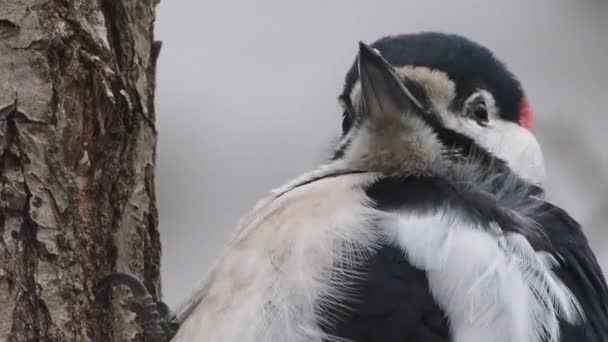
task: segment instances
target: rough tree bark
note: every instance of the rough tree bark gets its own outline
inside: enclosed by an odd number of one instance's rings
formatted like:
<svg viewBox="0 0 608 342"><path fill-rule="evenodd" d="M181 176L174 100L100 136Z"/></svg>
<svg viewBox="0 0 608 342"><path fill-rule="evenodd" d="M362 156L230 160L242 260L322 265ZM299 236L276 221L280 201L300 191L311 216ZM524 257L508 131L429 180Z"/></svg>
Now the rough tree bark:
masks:
<svg viewBox="0 0 608 342"><path fill-rule="evenodd" d="M0 0L0 341L143 341L137 319L124 308L129 304L127 290L117 291L112 303L107 293L96 296L95 284L111 271L127 271L141 278L155 297L160 296L159 279L160 247L153 180L154 174L156 135L154 120L155 63L160 45L152 40L156 0Z"/></svg>

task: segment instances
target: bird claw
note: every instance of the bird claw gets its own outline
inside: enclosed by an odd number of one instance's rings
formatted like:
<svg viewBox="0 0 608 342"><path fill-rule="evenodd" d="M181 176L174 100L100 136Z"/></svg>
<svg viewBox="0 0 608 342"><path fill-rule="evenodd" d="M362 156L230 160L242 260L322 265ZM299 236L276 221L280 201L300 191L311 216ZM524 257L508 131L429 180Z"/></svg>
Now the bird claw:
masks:
<svg viewBox="0 0 608 342"><path fill-rule="evenodd" d="M126 273L116 272L110 274L102 279L98 285L98 289L116 285L124 285L130 289L136 301L136 308L134 311L140 319L146 341L153 342L166 342L170 341L177 331L179 325L175 320L167 304L161 301L156 302L144 285L141 281L132 275Z"/></svg>

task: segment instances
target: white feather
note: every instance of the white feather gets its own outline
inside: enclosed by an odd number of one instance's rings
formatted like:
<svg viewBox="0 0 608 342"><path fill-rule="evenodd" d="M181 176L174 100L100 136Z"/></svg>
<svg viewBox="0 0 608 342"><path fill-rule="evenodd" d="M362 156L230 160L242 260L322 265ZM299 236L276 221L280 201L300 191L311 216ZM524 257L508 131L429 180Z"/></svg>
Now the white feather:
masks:
<svg viewBox="0 0 608 342"><path fill-rule="evenodd" d="M326 337L319 326L321 318L317 316L320 299L331 303L348 293L337 288L348 284L349 277L357 275L341 274L340 265L354 266L361 258L356 256L372 253L381 239L380 232L374 230L373 221L378 212L371 208L361 187L377 179L373 174L356 174L322 179L293 189L276 198L264 201L242 223L223 256L202 287L192 298L197 298L181 308L182 325L173 341L220 341L225 342L240 341L320 341Z"/></svg>
<svg viewBox="0 0 608 342"><path fill-rule="evenodd" d="M439 305L447 314L455 342L520 342L559 341L559 316L571 321L577 320L579 312L578 305L570 292L556 276L543 253L537 253L522 235L514 233L496 236L497 228L477 226L450 212L416 215L395 213L386 223L393 241L404 250L410 262L427 272L432 293Z"/></svg>
<svg viewBox="0 0 608 342"><path fill-rule="evenodd" d="M542 185L546 180L546 171L544 165L544 160L541 148L534 135L527 129L513 122L508 121L496 118L491 118L489 126L485 127L479 125L473 121L451 113L440 113L446 127L454 130L472 138L482 147L489 152L505 161L511 170L524 179L532 184Z"/></svg>

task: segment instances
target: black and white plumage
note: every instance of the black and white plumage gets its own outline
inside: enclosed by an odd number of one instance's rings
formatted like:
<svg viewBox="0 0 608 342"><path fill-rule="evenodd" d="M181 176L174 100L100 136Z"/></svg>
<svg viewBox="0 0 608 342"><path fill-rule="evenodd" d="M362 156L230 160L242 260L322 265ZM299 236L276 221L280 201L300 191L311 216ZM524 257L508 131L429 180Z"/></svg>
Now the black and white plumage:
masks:
<svg viewBox="0 0 608 342"><path fill-rule="evenodd" d="M176 313L180 328L173 341L234 341L487 342L567 342L580 341L599 342L608 340L608 294L604 277L578 224L565 213L542 198L543 163L541 151L532 134L520 124L523 93L518 82L488 50L462 37L442 34L420 34L384 38L369 47L361 43L358 59L349 73L341 100L345 108L344 133L330 162L273 191L243 218L224 252L193 295Z"/></svg>

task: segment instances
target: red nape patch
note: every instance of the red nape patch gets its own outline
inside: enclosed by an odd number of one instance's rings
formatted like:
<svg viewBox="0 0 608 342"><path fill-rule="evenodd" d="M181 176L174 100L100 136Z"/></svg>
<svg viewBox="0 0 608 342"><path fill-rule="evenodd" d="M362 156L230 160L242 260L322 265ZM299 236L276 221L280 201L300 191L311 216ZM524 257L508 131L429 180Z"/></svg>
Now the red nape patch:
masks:
<svg viewBox="0 0 608 342"><path fill-rule="evenodd" d="M519 111L520 113L520 117L519 121L520 125L529 129L531 129L533 125L534 121L534 118L533 113L529 104L526 98L523 98L520 103Z"/></svg>

